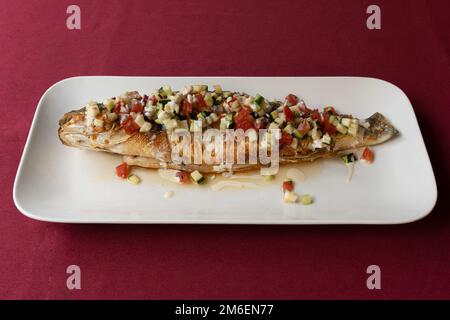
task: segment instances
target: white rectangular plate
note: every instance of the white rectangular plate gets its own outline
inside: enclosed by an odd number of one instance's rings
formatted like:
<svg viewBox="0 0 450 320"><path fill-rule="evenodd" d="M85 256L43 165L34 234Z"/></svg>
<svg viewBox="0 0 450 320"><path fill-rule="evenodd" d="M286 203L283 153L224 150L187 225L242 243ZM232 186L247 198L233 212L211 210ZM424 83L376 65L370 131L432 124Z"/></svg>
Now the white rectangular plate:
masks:
<svg viewBox="0 0 450 320"><path fill-rule="evenodd" d="M114 77L101 76L69 78L57 83L47 90L39 102L17 174L14 187L14 202L22 213L34 219L57 222L86 223L213 223L258 224L393 224L415 221L427 215L435 205L437 194L436 184L429 159L413 109L407 97L398 87L378 79L354 77ZM149 92L167 83L177 90L188 84L221 84L225 90L240 91L251 94L262 93L265 97L282 99L288 92L298 94L309 106L320 107L332 105L340 112L366 118L378 111L386 116L400 132L400 136L374 148L376 160L372 165L357 164L352 182L346 182L347 170L340 161L320 160L314 174L296 186L299 192L312 194L315 200L313 205L282 204L280 185L273 183L253 189L212 191L209 187L186 187L165 183L140 170L144 181L136 187L114 177L114 168L122 159L118 156L70 148L62 145L57 136L58 121L65 112L78 108L90 100L101 100L131 90ZM162 196L170 189L175 195L168 200Z"/></svg>

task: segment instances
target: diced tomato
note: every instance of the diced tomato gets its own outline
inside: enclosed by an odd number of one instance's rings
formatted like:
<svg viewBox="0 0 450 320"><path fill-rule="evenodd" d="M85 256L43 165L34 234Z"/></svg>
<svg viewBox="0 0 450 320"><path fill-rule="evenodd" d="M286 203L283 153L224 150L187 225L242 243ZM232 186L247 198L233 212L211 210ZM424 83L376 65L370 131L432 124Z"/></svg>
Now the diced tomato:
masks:
<svg viewBox="0 0 450 320"><path fill-rule="evenodd" d="M251 112L250 108L246 107L243 107L240 111L235 114L233 120L234 118L235 128L237 129L241 129L245 131L251 128L253 128L253 117L251 116Z"/></svg>
<svg viewBox="0 0 450 320"><path fill-rule="evenodd" d="M298 126L297 130L301 133L304 134L308 133L311 129L311 126L308 120L304 119L302 119Z"/></svg>
<svg viewBox="0 0 450 320"><path fill-rule="evenodd" d="M290 94L287 97L286 95L286 99L290 105L296 105L298 102L298 97L296 95Z"/></svg>
<svg viewBox="0 0 450 320"><path fill-rule="evenodd" d="M294 115L293 113L288 106L285 106L283 110L286 118L287 123L288 122L292 122L290 121L294 120Z"/></svg>
<svg viewBox="0 0 450 320"><path fill-rule="evenodd" d="M189 117L189 115L192 111L193 109L192 104L187 101L188 100L183 100L183 103L181 107L182 114L186 117Z"/></svg>
<svg viewBox="0 0 450 320"><path fill-rule="evenodd" d="M311 117L313 120L317 120L321 126L323 123L323 122L320 112L317 110L312 110L311 115Z"/></svg>
<svg viewBox="0 0 450 320"><path fill-rule="evenodd" d="M199 94L196 94L197 101L199 109L202 111L206 110L207 108L207 107L206 103L202 94L198 93Z"/></svg>
<svg viewBox="0 0 450 320"><path fill-rule="evenodd" d="M336 127L334 125L327 121L325 124L324 128L324 132L329 134L332 135L336 134Z"/></svg>
<svg viewBox="0 0 450 320"><path fill-rule="evenodd" d="M293 191L294 187L294 184L292 180L285 180L282 185L283 192L284 191L289 191L289 192Z"/></svg>
<svg viewBox="0 0 450 320"><path fill-rule="evenodd" d="M121 102L119 101L116 105L113 110L113 112L119 114L120 112L121 106Z"/></svg>
<svg viewBox="0 0 450 320"><path fill-rule="evenodd" d="M125 120L122 124L123 127L126 133L130 135L136 132L140 129L139 125L132 119L134 118L129 117L129 118Z"/></svg>
<svg viewBox="0 0 450 320"><path fill-rule="evenodd" d="M125 162L116 167L116 175L121 178L124 179L126 179L128 177L129 173L129 167L127 163Z"/></svg>
<svg viewBox="0 0 450 320"><path fill-rule="evenodd" d="M324 113L331 113L335 115L336 113L335 109L333 108L335 107L329 106L324 108Z"/></svg>
<svg viewBox="0 0 450 320"><path fill-rule="evenodd" d="M185 184L189 183L190 179L189 177L189 173L184 171L178 171L176 174L177 179L178 177L178 182L181 184Z"/></svg>
<svg viewBox="0 0 450 320"><path fill-rule="evenodd" d="M129 113L129 111L127 108L127 112L124 112L122 109L122 107L126 108L126 105L124 101L119 100L116 105L114 109L113 110L114 113L121 114L125 114Z"/></svg>
<svg viewBox="0 0 450 320"><path fill-rule="evenodd" d="M363 160L367 162L368 163L372 163L374 159L374 155L372 151L367 147L366 147L363 152L361 158L361 160Z"/></svg>
<svg viewBox="0 0 450 320"><path fill-rule="evenodd" d="M282 146L286 144L290 144L291 143L293 139L292 135L284 131L281 132L281 137L279 142L280 146Z"/></svg>
<svg viewBox="0 0 450 320"><path fill-rule="evenodd" d="M131 110L133 112L137 113L142 112L143 108L143 105L141 103L137 103L135 104L134 104Z"/></svg>
<svg viewBox="0 0 450 320"><path fill-rule="evenodd" d="M300 110L305 113L309 113L311 112L311 108L310 110L306 105L304 101L301 101L299 107Z"/></svg>

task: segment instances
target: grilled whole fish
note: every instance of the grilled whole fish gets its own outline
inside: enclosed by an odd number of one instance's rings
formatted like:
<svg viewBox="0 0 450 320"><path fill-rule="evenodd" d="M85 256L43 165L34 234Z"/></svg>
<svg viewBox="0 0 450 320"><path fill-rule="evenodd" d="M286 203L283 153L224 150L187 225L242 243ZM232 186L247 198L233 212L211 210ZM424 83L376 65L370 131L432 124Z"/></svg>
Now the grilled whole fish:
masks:
<svg viewBox="0 0 450 320"><path fill-rule="evenodd" d="M333 107L327 107L321 112L308 108L305 103L292 94L287 96L284 102L275 100L269 101L260 95L252 96L246 94L223 91L218 85L213 92L208 91L207 86L186 86L182 91L177 92L166 86L148 95L141 96L138 92L127 92L118 97L106 100L102 103L90 102L83 108L66 113L59 122L58 136L63 144L82 149L107 152L123 155L125 161L130 165L151 168L164 168L209 173L227 171L243 171L261 168L262 164L234 164L230 167L202 162L201 164L183 163L172 160L172 151L178 142L169 137L176 129L187 129L192 137L196 131L203 131L208 128L223 129L281 129L281 138L279 142L279 156L280 164L314 160L318 158L330 157L338 153L353 149L382 143L396 136L398 132L382 114L376 113L363 121L348 115L337 114ZM245 152L247 157L250 149L246 140Z"/></svg>

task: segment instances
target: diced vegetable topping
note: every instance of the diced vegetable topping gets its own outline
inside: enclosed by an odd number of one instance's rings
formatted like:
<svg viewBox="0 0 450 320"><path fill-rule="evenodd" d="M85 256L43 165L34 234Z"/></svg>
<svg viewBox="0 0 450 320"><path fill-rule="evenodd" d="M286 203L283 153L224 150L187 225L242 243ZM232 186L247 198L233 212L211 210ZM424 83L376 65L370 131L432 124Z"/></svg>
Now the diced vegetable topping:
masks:
<svg viewBox="0 0 450 320"><path fill-rule="evenodd" d="M353 153L349 153L351 154L348 154L341 156L341 158L346 164L351 163L357 160L356 159L356 158Z"/></svg>
<svg viewBox="0 0 450 320"><path fill-rule="evenodd" d="M139 103L134 104L131 109L131 112L133 112L137 113L142 112L143 108L143 105L142 104L138 102Z"/></svg>
<svg viewBox="0 0 450 320"><path fill-rule="evenodd" d="M291 105L296 105L298 102L298 97L292 94L289 94L286 98L287 102Z"/></svg>
<svg viewBox="0 0 450 320"><path fill-rule="evenodd" d="M235 127L237 129L241 129L245 131L253 127L253 119L251 116L249 108L243 108L238 112L236 113L233 119L234 119Z"/></svg>
<svg viewBox="0 0 450 320"><path fill-rule="evenodd" d="M285 179L283 182L282 187L283 191L293 191L294 187L294 184L292 180L290 179Z"/></svg>
<svg viewBox="0 0 450 320"><path fill-rule="evenodd" d="M129 135L148 133L153 128L170 131L180 128L187 129L193 132L200 132L209 128L222 129L241 129L245 131L251 129L259 130L264 129L270 130L281 129L281 139L278 144L282 147L288 145L295 150L307 146L313 150L319 148L331 148L336 135L348 135L355 136L363 130L364 125L350 116L342 116L336 113L334 107L327 107L321 112L317 109L311 109L306 106L305 102L293 94L288 94L284 101L268 100L258 93L254 96L243 93L224 91L219 85L213 86L213 91L209 91L207 85L185 86L181 91L175 91L169 86L163 86L151 93L142 95L135 91L127 92L117 97L107 99L102 103L91 101L85 107L86 123L94 132L98 133L111 128L114 122L116 127L121 128Z"/></svg>
<svg viewBox="0 0 450 320"><path fill-rule="evenodd" d="M294 192L287 191L286 193L285 191L283 198L284 202L291 203L296 203L298 199L298 195Z"/></svg>
<svg viewBox="0 0 450 320"><path fill-rule="evenodd" d="M300 203L303 205L309 205L313 203L313 199L310 194L305 194L300 196Z"/></svg>
<svg viewBox="0 0 450 320"><path fill-rule="evenodd" d="M281 132L281 137L279 142L280 146L286 145L287 144L291 144L291 143L293 139L292 135L284 131Z"/></svg>
<svg viewBox="0 0 450 320"><path fill-rule="evenodd" d="M129 168L128 164L124 162L116 167L116 175L121 178L124 179L126 179L128 177L129 173Z"/></svg>
<svg viewBox="0 0 450 320"><path fill-rule="evenodd" d="M178 171L176 174L177 179L178 177L178 182L181 184L185 184L189 183L189 173L184 171Z"/></svg>
<svg viewBox="0 0 450 320"><path fill-rule="evenodd" d="M370 147L365 147L365 148L362 154L361 159L362 160L366 161L368 163L372 163L374 158L374 154L373 153L369 148Z"/></svg>
<svg viewBox="0 0 450 320"><path fill-rule="evenodd" d="M141 180L140 179L138 176L132 174L127 177L127 181L132 184L135 185L139 184Z"/></svg>
<svg viewBox="0 0 450 320"><path fill-rule="evenodd" d="M140 128L138 124L130 117L124 121L122 125L126 133L130 135L138 131L139 131Z"/></svg>
<svg viewBox="0 0 450 320"><path fill-rule="evenodd" d="M285 106L283 110L284 112L285 117L287 122L290 122L294 120L294 115L293 113L288 106Z"/></svg>
<svg viewBox="0 0 450 320"><path fill-rule="evenodd" d="M196 170L190 174L191 178L194 182L194 183L199 184L203 183L205 180L204 176L198 171Z"/></svg>

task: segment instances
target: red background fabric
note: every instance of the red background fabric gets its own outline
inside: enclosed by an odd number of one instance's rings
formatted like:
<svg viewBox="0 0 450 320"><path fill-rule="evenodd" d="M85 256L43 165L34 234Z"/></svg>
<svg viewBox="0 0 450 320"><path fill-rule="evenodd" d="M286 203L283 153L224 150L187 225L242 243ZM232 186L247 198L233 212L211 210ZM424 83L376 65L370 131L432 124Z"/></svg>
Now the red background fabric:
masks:
<svg viewBox="0 0 450 320"><path fill-rule="evenodd" d="M81 8L81 30L69 31L66 27L68 1L23 1L1 0L0 5L0 133L0 298L75 299L112 298L195 299L202 298L333 299L450 298L450 228L448 186L448 173L450 161L448 125L450 95L448 1L375 1L381 8L382 30L366 29L366 9L373 1L304 0L298 1L75 1ZM412 101L433 165L439 189L438 203L432 213L421 222L397 226L258 226L184 225L75 225L38 222L21 215L14 205L12 197L13 182L38 100L49 86L62 79L78 75L161 75L324 76L366 76L382 78L401 87ZM66 267L72 264L80 265L82 272L82 290L69 291L66 287ZM366 287L366 267L372 264L380 265L382 273L382 290L369 291Z"/></svg>

